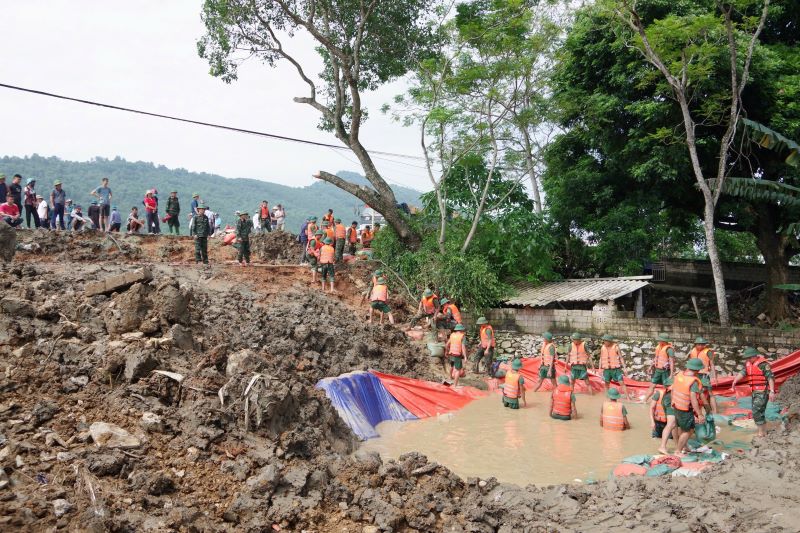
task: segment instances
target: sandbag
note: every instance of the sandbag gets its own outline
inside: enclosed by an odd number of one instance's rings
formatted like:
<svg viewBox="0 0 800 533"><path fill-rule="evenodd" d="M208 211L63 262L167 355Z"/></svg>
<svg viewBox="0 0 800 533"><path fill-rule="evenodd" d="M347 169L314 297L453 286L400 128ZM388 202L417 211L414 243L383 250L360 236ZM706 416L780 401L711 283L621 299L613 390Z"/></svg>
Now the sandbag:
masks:
<svg viewBox="0 0 800 533"><path fill-rule="evenodd" d="M681 468L677 469L672 472L672 477L696 477L702 472L708 469L712 466L712 463L704 462L696 462L692 463L685 463Z"/></svg>
<svg viewBox="0 0 800 533"><path fill-rule="evenodd" d="M653 467L664 464L676 469L682 467L682 462L680 457L673 455L663 455L654 458L650 463L650 466Z"/></svg>
<svg viewBox="0 0 800 533"><path fill-rule="evenodd" d="M611 474L614 477L639 476L644 476L647 472L648 469L646 467L639 465L626 463L622 463L615 467Z"/></svg>
<svg viewBox="0 0 800 533"><path fill-rule="evenodd" d="M426 345L430 353L431 357L444 357L444 349L445 345L441 343L430 342Z"/></svg>
<svg viewBox="0 0 800 533"><path fill-rule="evenodd" d="M708 415L704 424L697 423L695 427L695 433L697 437L701 442L706 443L712 441L716 438L716 428L713 415Z"/></svg>
<svg viewBox="0 0 800 533"><path fill-rule="evenodd" d="M622 462L625 464L633 464L642 465L649 464L653 458L653 456L644 454L642 455L635 455L624 458Z"/></svg>
<svg viewBox="0 0 800 533"><path fill-rule="evenodd" d="M235 233L231 233L224 236L223 241L223 245L229 245L233 243L236 239L236 237Z"/></svg>
<svg viewBox="0 0 800 533"><path fill-rule="evenodd" d="M668 474L678 469L668 464L660 464L650 468L646 471L645 476L650 477L656 477Z"/></svg>
<svg viewBox="0 0 800 533"><path fill-rule="evenodd" d="M424 336L424 332L421 330L419 330L412 329L405 332L408 337L412 339L417 341L421 341L422 340Z"/></svg>

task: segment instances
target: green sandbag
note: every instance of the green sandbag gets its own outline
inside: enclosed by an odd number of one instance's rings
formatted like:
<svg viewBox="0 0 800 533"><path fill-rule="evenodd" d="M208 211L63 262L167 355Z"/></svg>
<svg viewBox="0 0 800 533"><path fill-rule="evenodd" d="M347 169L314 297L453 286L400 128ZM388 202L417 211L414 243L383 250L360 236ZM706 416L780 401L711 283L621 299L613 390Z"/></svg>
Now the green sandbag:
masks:
<svg viewBox="0 0 800 533"><path fill-rule="evenodd" d="M695 427L695 433L697 437L701 442L706 443L712 441L716 438L716 428L713 415L708 415L704 424L697 423Z"/></svg>
<svg viewBox="0 0 800 533"><path fill-rule="evenodd" d="M780 405L774 402L768 402L765 412L765 416L766 420L771 421L782 421L785 417L781 413L782 409Z"/></svg>
<svg viewBox="0 0 800 533"><path fill-rule="evenodd" d="M689 438L687 442L687 446L691 449L695 449L700 448L703 444L698 440L693 438Z"/></svg>
<svg viewBox="0 0 800 533"><path fill-rule="evenodd" d="M670 473L677 469L667 464L660 464L647 470L645 476L650 477L655 477L665 475Z"/></svg>
<svg viewBox="0 0 800 533"><path fill-rule="evenodd" d="M715 423L719 424L720 425L730 425L731 423L731 417L730 417L726 415L719 414L715 414L714 417Z"/></svg>
<svg viewBox="0 0 800 533"><path fill-rule="evenodd" d="M752 397L750 396L744 396L746 397L742 397L737 400L738 407L746 409L752 409Z"/></svg>
<svg viewBox="0 0 800 533"><path fill-rule="evenodd" d="M716 463L723 462L723 458L721 453L715 450L710 451L712 452L704 453L691 453L681 458L683 463L707 462ZM718 440L716 443L720 443Z"/></svg>
<svg viewBox="0 0 800 533"><path fill-rule="evenodd" d="M623 463L632 464L645 465L649 465L653 458L652 455L641 454L643 455L635 455L627 457L622 460Z"/></svg>

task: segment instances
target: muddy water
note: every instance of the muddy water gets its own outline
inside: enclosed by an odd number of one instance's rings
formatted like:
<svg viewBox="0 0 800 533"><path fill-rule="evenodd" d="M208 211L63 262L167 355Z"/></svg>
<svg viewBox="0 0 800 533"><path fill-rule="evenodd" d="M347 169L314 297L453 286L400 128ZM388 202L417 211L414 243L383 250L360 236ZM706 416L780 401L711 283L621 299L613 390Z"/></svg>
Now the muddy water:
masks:
<svg viewBox="0 0 800 533"><path fill-rule="evenodd" d="M517 411L502 407L499 395L493 394L488 397L474 401L458 412L410 422L384 422L377 427L381 437L363 443L362 449L377 451L385 458L396 458L407 452L417 451L446 466L462 477L495 477L502 481L523 485L529 484L544 485L606 479L613 468L625 457L638 454L656 454L659 443L652 438L646 404L625 403L632 429L624 432L606 431L599 424L599 415L604 396L577 394L578 419L567 422L551 419L549 415L549 393L528 393L528 406ZM750 435L743 432L733 433L726 425L717 436L723 440L742 439Z"/></svg>

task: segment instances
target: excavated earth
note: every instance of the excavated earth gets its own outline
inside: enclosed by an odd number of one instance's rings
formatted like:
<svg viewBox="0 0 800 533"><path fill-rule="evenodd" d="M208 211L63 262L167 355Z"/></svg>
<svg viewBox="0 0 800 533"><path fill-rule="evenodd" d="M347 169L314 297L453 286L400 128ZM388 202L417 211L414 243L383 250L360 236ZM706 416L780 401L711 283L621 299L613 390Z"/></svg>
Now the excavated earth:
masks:
<svg viewBox="0 0 800 533"><path fill-rule="evenodd" d="M788 421L748 451L698 478L620 478L592 485L514 486L487 479L462 479L416 452L391 462L358 450L359 443L315 385L321 378L366 368L432 380L437 376L423 350L393 326L367 326L359 295L370 270L366 265L350 265L337 274L337 295L327 295L309 284L309 270L290 264L299 253L286 236L269 237L253 256L266 264L240 268L227 264L236 252L214 240L211 246L212 268L182 264L192 258L192 240L159 237L108 239L101 236L20 232L16 257L0 268L0 530L175 531L501 531L796 531L800 520L796 487L800 481L800 378L786 383L778 399L788 408ZM107 294L86 295L91 283L147 267L151 276ZM547 461L547 450L531 450L530 459ZM281 238L290 249L277 249Z"/></svg>

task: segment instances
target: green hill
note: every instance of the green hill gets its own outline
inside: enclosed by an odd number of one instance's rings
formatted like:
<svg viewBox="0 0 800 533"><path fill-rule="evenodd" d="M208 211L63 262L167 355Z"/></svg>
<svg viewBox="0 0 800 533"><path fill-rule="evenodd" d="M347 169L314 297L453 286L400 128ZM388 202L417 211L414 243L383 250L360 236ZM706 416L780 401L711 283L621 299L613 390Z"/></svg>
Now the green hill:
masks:
<svg viewBox="0 0 800 533"><path fill-rule="evenodd" d="M33 177L37 178L37 192L48 198L54 180L61 179L68 196L85 207L92 199L88 193L100 184L101 177L109 177L114 202L125 218L132 205L140 206L146 189L156 188L163 207L170 190L178 190L182 209L181 222L185 225L183 213L187 212L194 191L215 211L221 213L223 223L232 223L235 210L254 211L265 198L273 206L279 203L285 207L287 214L287 229L296 233L305 217L313 215L320 216L330 208L346 222L353 219L360 203L358 199L327 183L317 182L307 187L291 187L254 179L228 178L214 174L190 172L184 169L173 169L144 162L129 162L121 158L109 159L99 158L86 162L65 161L58 158L34 155L26 158L7 156L0 159L0 172L6 174L8 184L13 174L20 173L24 178ZM409 188L393 186L398 201L419 206L420 192ZM366 180L359 174L342 171L339 176L352 182L366 184Z"/></svg>

